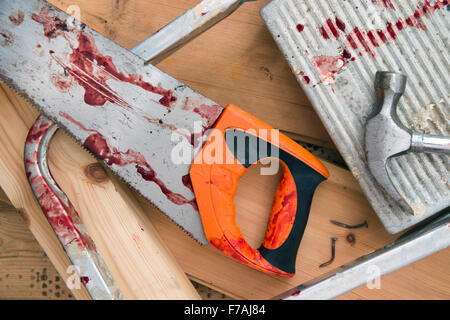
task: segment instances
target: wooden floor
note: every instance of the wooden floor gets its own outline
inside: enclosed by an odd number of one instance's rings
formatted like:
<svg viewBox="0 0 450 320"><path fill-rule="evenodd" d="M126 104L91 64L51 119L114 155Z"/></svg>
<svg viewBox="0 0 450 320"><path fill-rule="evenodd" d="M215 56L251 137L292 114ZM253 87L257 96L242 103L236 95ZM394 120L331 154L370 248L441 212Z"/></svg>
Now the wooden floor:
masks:
<svg viewBox="0 0 450 320"><path fill-rule="evenodd" d="M0 299L75 299L43 250L33 236L22 217L19 213L9 202L0 188ZM232 299L227 296L198 283L192 282L202 298L203 299Z"/></svg>
<svg viewBox="0 0 450 320"><path fill-rule="evenodd" d="M0 188L0 299L75 299L50 261L29 230L24 220L17 210L12 206L3 192ZM342 296L338 299L450 299L450 249L446 249L384 277L380 280L380 288L371 290L364 286ZM193 282L202 299L232 299L226 295L198 283Z"/></svg>
<svg viewBox="0 0 450 320"><path fill-rule="evenodd" d="M260 17L259 10L268 0L247 3L234 14L158 65L163 70L221 104L234 103L267 122L274 125L295 139L333 148L333 144L305 95L296 82ZM326 164L333 176L318 189L298 259L296 277L290 280L276 279L237 264L211 248L200 248L145 202L141 204L185 271L193 278L237 297L250 298L267 298L354 259L392 241L396 236L388 235L374 214L355 179L348 171ZM0 298L67 299L73 298L60 276L33 236L19 212L27 214L25 204L37 207L23 172L23 142L27 129L37 116L37 112L25 106L19 98L2 87L0 93L3 102L0 120L2 132L0 149L10 154L0 159L0 180L19 211L12 206L4 194L0 192ZM62 0L49 0L61 8L74 4L81 6L82 21L126 48L130 48L193 5L199 0L129 1L109 1L110 6L105 6L106 1ZM346 294L340 299L450 299L450 248L382 278L380 289L371 290L364 286ZM237 194L237 216L244 235L257 244L259 235L264 233L266 215L260 208L270 208L272 193L264 189L270 186L244 177L242 194ZM53 143L58 147L50 155L52 170L58 183L64 182L62 175L66 171L58 167L57 154L73 159L80 151L66 136L58 135ZM356 231L356 244L348 244L345 239L348 233L329 224L331 218L353 223L368 219L370 225L369 229ZM329 240L331 236L339 236L336 261L328 268L319 269L318 265L329 257ZM223 298L222 294L196 284L203 298ZM53 263L57 264L64 252L53 254ZM245 192L251 186L256 204ZM34 224L34 235L42 231L41 224ZM51 245L45 250L52 259ZM61 187L71 193L70 184ZM69 194L69 198L76 200L75 194ZM65 270L61 262L58 270ZM41 239L42 248L47 243ZM257 224L261 229L252 228Z"/></svg>

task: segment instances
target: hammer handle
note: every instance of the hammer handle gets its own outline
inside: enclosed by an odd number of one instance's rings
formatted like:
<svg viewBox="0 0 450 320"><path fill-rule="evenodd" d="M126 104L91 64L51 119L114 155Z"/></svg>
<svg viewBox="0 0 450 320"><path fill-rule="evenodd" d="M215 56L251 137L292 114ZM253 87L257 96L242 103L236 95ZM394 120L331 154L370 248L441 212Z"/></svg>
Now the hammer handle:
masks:
<svg viewBox="0 0 450 320"><path fill-rule="evenodd" d="M413 133L411 143L411 150L417 152L436 153L450 155L450 137L439 136L425 135L426 134Z"/></svg>

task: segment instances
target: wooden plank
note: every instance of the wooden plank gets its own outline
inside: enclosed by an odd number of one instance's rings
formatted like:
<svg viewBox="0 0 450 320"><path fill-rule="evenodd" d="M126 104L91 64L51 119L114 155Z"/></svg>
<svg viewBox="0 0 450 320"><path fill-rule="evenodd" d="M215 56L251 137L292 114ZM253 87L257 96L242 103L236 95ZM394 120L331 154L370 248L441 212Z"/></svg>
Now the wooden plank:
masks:
<svg viewBox="0 0 450 320"><path fill-rule="evenodd" d="M40 234L39 241L40 245L44 248L54 248L54 250L46 250L46 252L52 262L58 261L60 262L54 265L65 282L70 275L66 272L68 266L71 265L70 261L61 246L56 236L42 213L40 208L31 191L24 171L23 162L23 149L28 129L38 114L35 110L26 105L25 102L9 90L2 90L0 92L0 101L3 122L10 122L15 127L13 129L0 125L0 135L2 140L0 144L0 168L2 168L2 175L0 175L0 184L8 197L23 216L33 234ZM89 295L83 286L73 294L78 299L88 299ZM26 107L28 110L22 113L23 118L16 117L16 110L14 106L21 110ZM30 215L29 212L37 212L37 215ZM6 94L7 91L12 100L10 100Z"/></svg>
<svg viewBox="0 0 450 320"><path fill-rule="evenodd" d="M347 217L347 210L367 216L371 211L350 173L328 164L333 178L319 187L312 208L311 218L312 228L308 228L301 246L297 267L300 271L293 279L283 279L272 277L251 269L225 257L221 252L210 246L201 247L145 200L141 203L150 223L154 225L185 271L193 277L209 283L232 296L251 298L266 298L284 290L294 284L321 273L326 270L316 270L321 260L326 260L329 253L329 224L325 219L327 211L332 207L333 218ZM36 114L32 107L22 101L15 106L7 97L16 94L4 88L8 95L0 93L0 102L3 106L0 110L0 165L4 173L0 178L0 183L9 198L28 218L33 233L61 274L64 274L68 264L67 258L58 243L49 243L47 238L55 237L30 191L29 185L24 173L22 154L26 134ZM244 189L245 196L240 195L240 191L236 197L238 205L238 221L244 233L252 244L258 241L258 230L263 233L267 218L267 211L271 204L272 195L268 187L276 177L270 175L261 180L255 168L242 180L240 190ZM82 172L86 164L95 162L83 149L62 133L56 135L52 142L49 154L49 161L53 175L82 217L84 213L81 209L90 204L80 201L78 192L82 192L73 187L82 179L82 174L77 178L67 176L67 165L74 172ZM86 223L89 231L95 231L97 221L101 227L101 222L92 215ZM371 219L376 227L368 230L376 231L382 228L372 213ZM359 249L363 252L374 247L365 245L363 241L359 241ZM351 254L341 256L344 262L360 256ZM100 253L108 257L108 250L102 251L106 244L100 244ZM385 243L387 238L374 243L375 247ZM220 270L227 270L227 276L219 276ZM245 284L248 279L253 279L253 287ZM245 212L241 219L239 212ZM127 215L123 214L122 219L127 219ZM127 242L129 237L121 240ZM320 218L317 223L314 217ZM371 236L370 232L363 234ZM361 218L356 215L353 219Z"/></svg>
<svg viewBox="0 0 450 320"><path fill-rule="evenodd" d="M195 299L199 296L183 271L148 220L142 218L144 214L140 206L127 189L117 182L113 183L103 171L103 167L94 160L82 149L74 145L70 145L81 151L77 168L62 168L71 184L71 190L76 194L82 210L78 211L94 241L123 295L126 299ZM23 190L15 188L18 184L30 191L23 164L23 151L26 133L34 121L30 114L37 114L27 103L20 102L17 110L12 103L16 98L9 100L7 97L15 95L7 88L8 95L4 91L0 91L0 100L2 104L0 125L4 134L0 139L0 151L4 157L0 163L4 173L0 179L0 183L15 207L20 208L30 222L30 227L45 250L57 250L62 257L55 255L51 261L58 260L59 273L69 276L65 271L70 264L59 243L54 243L55 235L33 196L29 191L23 199ZM95 215L98 219L92 223L89 219L90 215ZM139 238L139 244L124 240ZM72 160L73 153L62 154ZM74 292L85 291L84 286L79 289L73 289ZM64 157L58 164L63 167ZM46 242L47 238L52 239L52 244ZM37 224L45 228L34 228ZM93 230L88 226L97 226ZM12 137L16 132L20 135ZM15 179L15 183L9 179ZM150 261L148 257L153 257Z"/></svg>
<svg viewBox="0 0 450 320"><path fill-rule="evenodd" d="M6 197L6 196L0 188L0 299L43 299L47 300L68 299L74 299L72 294L51 262L34 237L23 219ZM192 283L202 299L230 299L226 296L197 283Z"/></svg>
<svg viewBox="0 0 450 320"><path fill-rule="evenodd" d="M315 196L307 229L299 251L296 276L288 280L266 275L242 265L224 256L211 246L201 247L182 232L145 200L139 199L149 221L154 225L185 271L195 278L235 297L250 298L268 298L385 244L395 239L387 234L370 208L355 180L348 171L326 164L332 175L331 179L320 186ZM324 145L330 144L330 140L295 81L265 28L258 14L259 6L268 1L246 4L228 19L204 34L162 63L159 67L222 104L230 102L237 104L273 125L300 136L307 137ZM81 6L82 20L126 47L131 47L147 36L149 29L155 30L192 5L196 1L182 1L146 2L142 0L128 1L112 1L107 7L101 1L52 1L63 7L75 3ZM24 178L10 173L22 166L21 155L27 128L34 120L36 112L32 110L12 93L7 90L9 108L2 106L0 119L4 119L0 131L3 141L0 145L0 165L5 173L0 181L11 200L21 203L34 199ZM271 204L275 177L259 177L256 171L252 171L243 180L236 198L238 223L251 244L258 243L264 232L268 210ZM31 211L37 212L41 209L32 205L30 210L20 210L29 216L30 227L60 273L64 274L64 253L52 240L51 231L35 219ZM328 219L335 219L350 223L358 223L365 219L369 221L369 228L353 231L357 242L351 246L345 239L348 232L330 224ZM61 157L76 159L78 154L85 152L70 140L64 141L64 135L58 135L53 143L58 146ZM77 199L77 195L55 158L51 160L53 173L62 187L66 187L70 198ZM329 240L333 235L338 237L336 261L327 268L321 269L317 266L329 258ZM155 13L155 19L147 19L150 12ZM80 208L84 204L74 201L75 207Z"/></svg>
<svg viewBox="0 0 450 320"><path fill-rule="evenodd" d="M64 281L33 236L23 218L19 215L17 211L11 204L7 205L3 202L0 208L0 299L73 299L73 295L66 285Z"/></svg>
<svg viewBox="0 0 450 320"><path fill-rule="evenodd" d="M126 299L199 299L196 291L152 224L146 217L141 207L128 188L116 177L107 173L103 167L85 151L74 144L72 140L61 131L57 135L48 155L50 168L52 173L64 173L64 178L58 178L59 184L72 201L76 203L75 207L107 265L112 275ZM74 148L81 152L70 152Z"/></svg>
<svg viewBox="0 0 450 320"><path fill-rule="evenodd" d="M379 288L371 289L367 286L363 286L339 297L340 300L357 299L365 299L382 300L389 299L408 300L431 299L450 300L450 274L448 269L450 258L450 249L447 248L432 255L407 266L381 278L379 284Z"/></svg>
<svg viewBox="0 0 450 320"><path fill-rule="evenodd" d="M331 178L320 186L314 199L309 222L299 251L296 276L291 279L284 279L267 275L244 266L226 257L210 246L202 247L182 232L171 222L144 199L138 198L147 217L156 228L183 268L191 277L235 298L253 298L257 299L268 298L287 289L291 286L304 282L330 269L354 259L393 240L395 236L388 235L370 208L357 183L348 171L329 164L326 164L331 173ZM241 181L236 199L237 209L237 221L249 242L254 245L258 243L263 235L271 201L271 195L277 180L277 176L259 176L256 165ZM82 206L77 200L78 196L71 186L73 178L67 178L67 163L58 165L57 159L78 159L80 154L87 155L77 144L63 134L58 134L52 143L50 155L50 164L54 177L72 200L77 210ZM336 219L352 224L367 220L370 228L352 231L357 241L353 245L346 242L347 231L329 223L328 219ZM324 270L317 267L329 257L329 239L333 236L338 237L336 261ZM18 178L8 180L7 189L12 190L13 197L28 197L27 183L22 180L22 186L17 185ZM17 131L17 123L12 116L11 105L3 104L2 112L6 112L4 119L10 120L10 130ZM426 291L437 293L432 297L445 297L449 295L449 288L437 286ZM373 298L379 296L374 290L361 294L351 293L353 298L368 297ZM25 104L19 104L20 114L29 115L33 110ZM16 163L7 159L11 155L0 151L0 163ZM46 246L46 251L51 256L58 256L58 247ZM23 148L23 142L12 139L8 147L13 148L15 143L20 144L14 148ZM437 283L448 281L445 271L437 274L443 277ZM56 266L61 263L59 259L52 259ZM38 240L43 234L34 232ZM21 210L29 216L33 216L30 212ZM409 292L405 289L397 292ZM410 276L415 278L413 271Z"/></svg>
<svg viewBox="0 0 450 320"><path fill-rule="evenodd" d="M308 280L338 265L354 259L393 240L394 236L388 235L370 208L357 183L349 172L327 163L332 178L320 185L316 193L311 210L310 220L299 251L296 276L290 279L286 279L270 276L244 266L226 257L210 246L202 247L182 232L170 221L148 202L140 197L140 202L147 216L172 251L183 268L190 276L208 283L231 296L249 298L267 298L285 290L291 286ZM277 176L259 176L256 165L241 181L239 191L235 198L237 205L237 220L244 234L252 245L258 243L264 233L273 192ZM69 167L71 171L82 170L88 160L89 164L94 159L86 160L86 152L64 134L57 134L53 140L49 155L49 160L53 175L80 213L86 204L78 201L79 196L73 186L74 180L66 175ZM345 242L346 232L330 224L329 219L338 219L352 224L367 219L370 225L368 229L354 231L357 243L352 246ZM337 245L338 255L334 264L324 269L317 268L319 264L329 259L329 238L337 235L340 239ZM20 118L22 114L28 114L27 104L20 104L22 109L14 115ZM1 124L4 128L9 125L11 130L18 130L11 120ZM95 226L94 217L90 217L91 229ZM23 148L23 142L16 141L18 149ZM3 107L5 111L14 107L10 104ZM9 153L4 153L0 156L7 157ZM44 250L55 250L51 246ZM19 186L14 190L21 190ZM8 195L8 189L4 188Z"/></svg>
<svg viewBox="0 0 450 320"><path fill-rule="evenodd" d="M50 261L29 230L25 222L5 196L0 202L0 299L73 299L72 295ZM450 250L446 249L426 258L381 278L379 289L370 289L364 286L337 298L342 299L450 299L450 291L447 267L450 260ZM228 297L202 285L194 283L195 288L203 299L230 299ZM4 194L0 188L0 196Z"/></svg>
<svg viewBox="0 0 450 320"><path fill-rule="evenodd" d="M309 101L293 76L283 56L277 47L259 14L259 9L269 0L244 3L236 12L195 39L163 61L157 67L222 105L233 103L294 138L299 138L303 141L334 148L334 145L313 109ZM199 0L167 0L163 1L133 0L129 1L103 0L92 1L74 0L50 0L49 2L65 11L70 6L79 6L82 21L92 28L126 48L130 49L185 11L196 4Z"/></svg>

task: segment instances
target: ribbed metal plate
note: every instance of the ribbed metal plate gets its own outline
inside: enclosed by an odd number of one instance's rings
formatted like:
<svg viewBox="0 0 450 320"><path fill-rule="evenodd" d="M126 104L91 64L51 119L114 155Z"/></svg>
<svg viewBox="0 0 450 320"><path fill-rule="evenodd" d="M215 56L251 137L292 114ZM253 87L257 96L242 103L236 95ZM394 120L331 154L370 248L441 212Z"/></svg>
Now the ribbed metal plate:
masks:
<svg viewBox="0 0 450 320"><path fill-rule="evenodd" d="M312 1L304 0L273 0L261 10L261 14L274 38L289 63L292 70L358 182L389 233L397 233L417 223L450 205L449 156L409 153L391 160L387 168L395 185L414 210L414 216L406 214L377 184L366 163L364 148L364 126L375 102L374 77L377 70L400 72L408 76L407 89L400 102L398 111L401 121L412 130L422 130L429 134L450 136L449 80L449 44L448 1L437 1L367 0L363 1L323 0Z"/></svg>

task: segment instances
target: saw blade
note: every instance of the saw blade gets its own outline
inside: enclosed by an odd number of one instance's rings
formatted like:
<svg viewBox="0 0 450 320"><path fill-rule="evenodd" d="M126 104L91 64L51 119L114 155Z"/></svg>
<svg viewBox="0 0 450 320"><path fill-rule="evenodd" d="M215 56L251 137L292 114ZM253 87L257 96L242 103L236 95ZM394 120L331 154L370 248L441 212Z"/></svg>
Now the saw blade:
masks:
<svg viewBox="0 0 450 320"><path fill-rule="evenodd" d="M221 106L153 66L145 63L142 59L62 12L41 0L21 1L2 0L0 4L0 77L48 117L57 123L93 154L105 162L110 169L146 198L201 244L207 244L189 177L190 164L206 138L206 130L211 128L223 110Z"/></svg>

